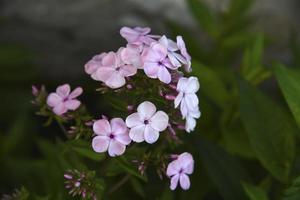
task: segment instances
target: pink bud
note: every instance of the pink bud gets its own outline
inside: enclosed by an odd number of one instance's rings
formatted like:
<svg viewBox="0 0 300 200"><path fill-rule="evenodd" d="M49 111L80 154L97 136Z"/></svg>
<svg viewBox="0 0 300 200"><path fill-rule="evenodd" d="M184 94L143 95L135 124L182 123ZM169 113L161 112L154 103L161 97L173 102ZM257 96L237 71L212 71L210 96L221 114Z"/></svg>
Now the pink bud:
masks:
<svg viewBox="0 0 300 200"><path fill-rule="evenodd" d="M128 105L127 108L128 111L132 111L134 108L134 106L132 105Z"/></svg>
<svg viewBox="0 0 300 200"><path fill-rule="evenodd" d="M133 89L133 85L132 84L128 84L127 83L126 88L130 90Z"/></svg>
<svg viewBox="0 0 300 200"><path fill-rule="evenodd" d="M174 99L175 101L176 96L167 94L166 96L165 94L165 99L173 101Z"/></svg>
<svg viewBox="0 0 300 200"><path fill-rule="evenodd" d="M172 160L176 160L177 159L179 155L177 154L171 154L170 157Z"/></svg>
<svg viewBox="0 0 300 200"><path fill-rule="evenodd" d="M177 128L181 130L185 130L185 126L180 124L176 126L178 127Z"/></svg>
<svg viewBox="0 0 300 200"><path fill-rule="evenodd" d="M76 181L78 182L75 182L74 186L77 187L81 186L80 185L80 182Z"/></svg>
<svg viewBox="0 0 300 200"><path fill-rule="evenodd" d="M32 94L35 96L37 96L39 92L38 88L34 85L32 85Z"/></svg>
<svg viewBox="0 0 300 200"><path fill-rule="evenodd" d="M171 84L167 85L172 89L176 90L177 88L177 86L173 84Z"/></svg>
<svg viewBox="0 0 300 200"><path fill-rule="evenodd" d="M64 174L64 176L65 178L70 180L70 179L74 178L72 176L68 174Z"/></svg>

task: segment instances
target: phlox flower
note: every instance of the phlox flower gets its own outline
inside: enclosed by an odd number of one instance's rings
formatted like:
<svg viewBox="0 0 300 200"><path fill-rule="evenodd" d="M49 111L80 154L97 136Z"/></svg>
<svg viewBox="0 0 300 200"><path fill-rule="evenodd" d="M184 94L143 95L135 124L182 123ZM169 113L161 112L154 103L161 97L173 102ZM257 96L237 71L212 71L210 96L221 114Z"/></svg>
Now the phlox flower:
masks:
<svg viewBox="0 0 300 200"><path fill-rule="evenodd" d="M199 101L197 96L196 93L199 89L200 86L197 78L192 76L192 77L187 78L183 77L179 79L177 86L177 90L178 94L174 102L175 107L176 109L179 105L180 103L180 107L181 113L184 119L187 115L188 115L189 111L194 111L198 106Z"/></svg>
<svg viewBox="0 0 300 200"><path fill-rule="evenodd" d="M171 83L171 75L168 69L172 69L173 70L177 68L172 65L172 64L167 56L168 56L168 51L166 47L161 44L157 42L153 42L147 50L143 52L142 58L143 60L143 66L145 74L149 77L152 78L156 79L157 78L161 81L167 84Z"/></svg>
<svg viewBox="0 0 300 200"><path fill-rule="evenodd" d="M179 155L178 158L170 163L169 164L167 168L167 173L166 171L167 176L171 178L171 182L170 187L171 190L175 190L179 182L182 189L186 190L190 188L190 180L188 176L189 175L193 173L194 167L194 161L192 155L189 153L186 152Z"/></svg>
<svg viewBox="0 0 300 200"><path fill-rule="evenodd" d="M124 121L120 118L114 118L110 120L110 122L106 119L101 119L94 122L93 127L94 134L98 135L94 137L92 141L92 147L94 151L99 153L108 151L108 154L112 157L121 155L125 152L126 146L126 145L130 144L131 140L128 134L128 130Z"/></svg>
<svg viewBox="0 0 300 200"><path fill-rule="evenodd" d="M84 69L85 67L85 72L90 75L91 75L91 77L95 80L97 80L96 73L96 72L102 65L102 60L104 56L106 56L107 53L103 52L105 53L98 54L100 55L95 55L92 59L85 64Z"/></svg>
<svg viewBox="0 0 300 200"><path fill-rule="evenodd" d="M81 87L78 87L71 92L70 89L70 85L68 84L63 84L65 85L58 86L55 93L54 92L49 94L49 96L47 98L47 105L51 107L54 113L58 115L61 115L65 113L69 110L75 110L79 107L81 103L80 101L76 99L79 95L81 95L83 90L82 89Z"/></svg>
<svg viewBox="0 0 300 200"><path fill-rule="evenodd" d="M177 36L176 39L178 49L179 47L180 52L184 59L180 58L182 57L177 57L184 65L184 67L187 72L191 72L191 56L188 54L185 43L183 40L182 36Z"/></svg>
<svg viewBox="0 0 300 200"><path fill-rule="evenodd" d="M169 119L168 115L165 112L161 111L156 111L156 108L154 104L148 101L145 101L138 106L137 111L137 112L130 115L126 118L126 125L130 128L131 128L129 132L129 137L134 141L139 143L140 142L146 141L148 143L153 143L157 141L159 137L159 132L163 131L167 128Z"/></svg>
<svg viewBox="0 0 300 200"><path fill-rule="evenodd" d="M128 49L126 48L121 47L116 54L116 52L110 52L108 53L102 58L101 65L96 71L94 76L96 80L102 81L103 82L109 87L114 89L122 87L126 82L125 77L133 76L137 73L137 69L134 65L133 62L131 62L129 58L128 53L124 53L124 51L128 51ZM123 57L124 55L128 56L124 58Z"/></svg>
<svg viewBox="0 0 300 200"><path fill-rule="evenodd" d="M120 30L120 32L121 36L127 40L128 44L133 45L137 45L137 46L145 44L148 45L149 45L156 40L152 38L157 36L149 35L149 34L151 30L149 27L141 28L143 27L128 28L130 27L122 27Z"/></svg>

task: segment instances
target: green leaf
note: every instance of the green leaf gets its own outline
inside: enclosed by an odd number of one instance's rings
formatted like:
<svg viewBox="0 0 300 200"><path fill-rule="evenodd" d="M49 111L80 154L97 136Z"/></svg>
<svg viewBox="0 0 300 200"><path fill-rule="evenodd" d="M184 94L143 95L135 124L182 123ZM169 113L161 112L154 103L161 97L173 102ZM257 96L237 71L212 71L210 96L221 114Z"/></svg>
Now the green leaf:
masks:
<svg viewBox="0 0 300 200"><path fill-rule="evenodd" d="M300 198L300 176L298 176L298 177L294 179L290 187L285 190L283 200L299 200Z"/></svg>
<svg viewBox="0 0 300 200"><path fill-rule="evenodd" d="M241 181L247 179L247 176L243 168L240 164L235 158L228 154L219 147L210 142L203 139L197 139L198 142L197 145L200 156L204 166L207 171L209 176L216 186L222 196L226 200L238 200L245 199L246 197L241 184Z"/></svg>
<svg viewBox="0 0 300 200"><path fill-rule="evenodd" d="M297 71L285 68L285 67L279 64L278 63L275 67L275 75L278 81L280 87L287 102L290 109L294 116L299 127L300 127L300 71Z"/></svg>
<svg viewBox="0 0 300 200"><path fill-rule="evenodd" d="M295 155L295 148L294 135L297 129L292 121L286 111L279 106L268 97L254 87L244 81L240 81L240 108L242 120L247 132L251 145L262 165L268 170L269 170L274 177L283 182L287 181Z"/></svg>
<svg viewBox="0 0 300 200"><path fill-rule="evenodd" d="M201 27L202 28L206 31L213 37L217 37L219 33L219 30L218 19L217 19L215 14L211 12L210 8L202 1L200 0L188 0L188 3L191 11L194 16L199 23Z"/></svg>
<svg viewBox="0 0 300 200"><path fill-rule="evenodd" d="M249 200L268 200L267 194L266 193L262 188L249 184L245 182L243 182L243 186L245 191L249 198Z"/></svg>
<svg viewBox="0 0 300 200"><path fill-rule="evenodd" d="M227 106L228 98L229 100L228 92L225 87L224 83L214 70L196 61L193 61L192 66L193 64L193 74L199 78L200 84L201 85L205 86L201 88L201 92L210 99L217 105L221 108L225 108Z"/></svg>
<svg viewBox="0 0 300 200"><path fill-rule="evenodd" d="M91 147L91 143L90 142L79 139L75 140L73 140L69 142L68 143L69 147L79 154L80 155L84 157L88 158L95 161L100 161L104 159L105 158L105 154L100 154L93 151Z"/></svg>

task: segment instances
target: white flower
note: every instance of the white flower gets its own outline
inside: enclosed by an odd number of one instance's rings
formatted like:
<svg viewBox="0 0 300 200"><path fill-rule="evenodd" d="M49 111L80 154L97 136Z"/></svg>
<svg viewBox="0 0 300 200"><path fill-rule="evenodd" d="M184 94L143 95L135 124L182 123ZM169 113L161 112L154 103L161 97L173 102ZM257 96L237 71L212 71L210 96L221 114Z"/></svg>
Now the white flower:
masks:
<svg viewBox="0 0 300 200"><path fill-rule="evenodd" d="M148 101L145 101L138 106L137 111L137 112L130 115L126 118L126 123L127 127L131 128L129 132L129 137L134 141L140 143L138 142L143 142L144 140L148 143L153 143L157 141L159 137L159 132L163 131L167 128L169 119L168 115L165 112L161 111L157 111L156 113L156 108L154 104Z"/></svg>

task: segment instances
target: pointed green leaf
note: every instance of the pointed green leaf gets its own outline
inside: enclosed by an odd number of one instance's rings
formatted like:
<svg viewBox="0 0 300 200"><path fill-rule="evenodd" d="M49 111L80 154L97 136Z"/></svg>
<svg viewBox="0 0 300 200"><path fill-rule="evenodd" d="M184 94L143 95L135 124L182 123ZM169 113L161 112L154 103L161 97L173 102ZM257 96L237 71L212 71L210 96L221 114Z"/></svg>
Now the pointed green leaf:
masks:
<svg viewBox="0 0 300 200"><path fill-rule="evenodd" d="M242 120L245 127L252 147L256 153L258 158L264 167L271 172L274 177L283 182L287 181L289 174L295 155L295 148L294 135L297 130L297 128L286 111L279 106L268 97L251 85L241 80L240 85L240 108Z"/></svg>
<svg viewBox="0 0 300 200"><path fill-rule="evenodd" d="M294 116L299 127L300 127L300 71L297 71L285 68L284 66L277 64L275 67L275 75L278 81L280 87L287 102L290 109Z"/></svg>

